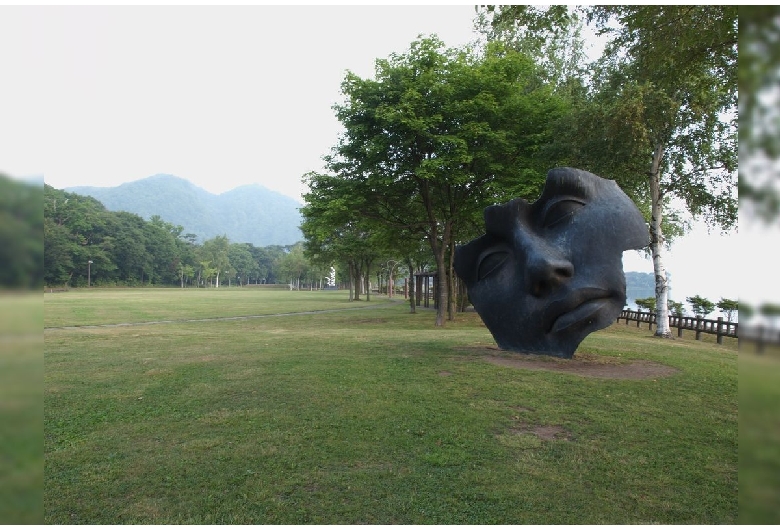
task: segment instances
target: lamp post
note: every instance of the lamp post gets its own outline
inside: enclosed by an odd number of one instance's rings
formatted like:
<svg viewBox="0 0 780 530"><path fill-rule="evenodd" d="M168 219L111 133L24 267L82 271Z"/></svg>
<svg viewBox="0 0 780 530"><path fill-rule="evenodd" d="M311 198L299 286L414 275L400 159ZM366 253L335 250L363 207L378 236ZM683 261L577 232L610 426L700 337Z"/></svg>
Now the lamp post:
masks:
<svg viewBox="0 0 780 530"><path fill-rule="evenodd" d="M88 260L88 287L92 286L91 285L91 265L93 262L92 260Z"/></svg>
<svg viewBox="0 0 780 530"><path fill-rule="evenodd" d="M398 263L394 260L388 260L387 264L388 272L388 297L391 298L393 297L395 285L394 286L393 273L394 269Z"/></svg>

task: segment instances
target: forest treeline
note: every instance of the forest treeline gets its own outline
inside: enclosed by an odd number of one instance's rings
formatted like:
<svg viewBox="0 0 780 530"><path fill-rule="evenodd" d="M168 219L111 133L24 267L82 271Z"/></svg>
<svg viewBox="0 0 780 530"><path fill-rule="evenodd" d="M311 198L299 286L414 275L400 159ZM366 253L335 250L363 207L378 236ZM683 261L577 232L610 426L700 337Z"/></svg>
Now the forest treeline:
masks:
<svg viewBox="0 0 780 530"><path fill-rule="evenodd" d="M302 244L257 247L249 243L231 242L226 234L198 243L195 234L184 233L182 226L172 224L155 215L148 220L129 212L108 210L101 202L91 197L68 192L44 184L43 193L43 222L43 270L41 276L47 287L120 286L210 286L273 283L288 283L299 288L303 285L319 284L329 272L313 267L303 255Z"/></svg>
<svg viewBox="0 0 780 530"><path fill-rule="evenodd" d="M43 276L43 226L42 205L43 187L15 180L0 174L0 287L7 288L27 289L40 287Z"/></svg>

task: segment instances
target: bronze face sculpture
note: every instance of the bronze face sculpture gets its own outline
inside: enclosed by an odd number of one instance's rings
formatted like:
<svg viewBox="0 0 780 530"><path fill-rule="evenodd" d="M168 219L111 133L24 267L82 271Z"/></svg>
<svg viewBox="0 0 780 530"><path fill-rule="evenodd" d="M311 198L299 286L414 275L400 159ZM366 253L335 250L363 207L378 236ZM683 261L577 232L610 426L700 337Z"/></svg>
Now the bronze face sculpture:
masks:
<svg viewBox="0 0 780 530"><path fill-rule="evenodd" d="M582 340L592 332L610 325L622 311L626 298L625 277L622 266L623 250L643 248L649 244L649 231L641 213L615 182L575 168L557 168L549 171L544 189L538 200L532 203L519 199L484 209L486 234L456 249L454 269L466 284L470 300L500 347L507 350L571 358Z"/></svg>

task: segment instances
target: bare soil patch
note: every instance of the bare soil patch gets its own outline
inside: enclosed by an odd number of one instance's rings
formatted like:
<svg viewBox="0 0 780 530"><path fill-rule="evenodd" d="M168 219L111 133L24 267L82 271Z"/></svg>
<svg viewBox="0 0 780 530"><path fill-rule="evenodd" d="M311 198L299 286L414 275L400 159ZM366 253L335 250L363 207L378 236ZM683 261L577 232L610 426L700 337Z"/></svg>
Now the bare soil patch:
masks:
<svg viewBox="0 0 780 530"><path fill-rule="evenodd" d="M493 347L478 347L470 350L483 353L482 359L493 364L513 368L531 370L542 370L573 374L578 376L609 379L629 379L633 380L654 379L672 376L680 371L676 368L645 360L625 360L614 357L602 356L586 353L576 353L572 359L562 359L541 355L515 353L506 351Z"/></svg>
<svg viewBox="0 0 780 530"><path fill-rule="evenodd" d="M562 427L554 425L533 425L521 424L518 428L510 429L511 434L532 434L543 440L549 441L562 439L569 440L571 434Z"/></svg>

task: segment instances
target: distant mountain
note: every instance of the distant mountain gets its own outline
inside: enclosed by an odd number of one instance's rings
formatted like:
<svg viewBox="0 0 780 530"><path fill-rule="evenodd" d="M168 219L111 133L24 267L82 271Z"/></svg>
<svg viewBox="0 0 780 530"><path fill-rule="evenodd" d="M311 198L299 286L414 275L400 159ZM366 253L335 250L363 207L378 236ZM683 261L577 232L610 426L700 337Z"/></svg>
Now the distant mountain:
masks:
<svg viewBox="0 0 780 530"><path fill-rule="evenodd" d="M649 273L631 271L625 272L627 297L625 305L635 310L637 309L635 302L636 299L655 297L655 277L654 273ZM667 272L667 276L668 284L671 283L671 274ZM668 297L671 298L672 290L670 285L668 288Z"/></svg>
<svg viewBox="0 0 780 530"><path fill-rule="evenodd" d="M148 220L154 215L159 215L163 220L184 227L184 233L192 233L198 236L200 242L221 235L227 235L231 242L246 242L261 247L271 245L291 245L303 239L299 228L301 217L298 209L301 205L297 201L259 185L242 186L218 195L210 193L182 178L170 175L155 175L150 177L113 187L69 187L65 191L93 197L101 202L109 210L135 213Z"/></svg>

